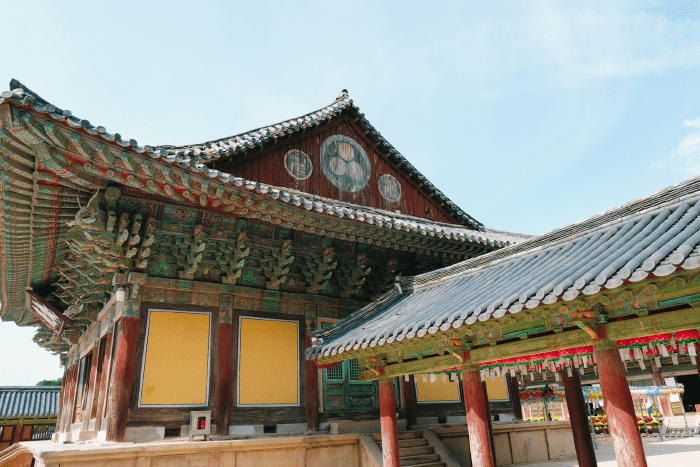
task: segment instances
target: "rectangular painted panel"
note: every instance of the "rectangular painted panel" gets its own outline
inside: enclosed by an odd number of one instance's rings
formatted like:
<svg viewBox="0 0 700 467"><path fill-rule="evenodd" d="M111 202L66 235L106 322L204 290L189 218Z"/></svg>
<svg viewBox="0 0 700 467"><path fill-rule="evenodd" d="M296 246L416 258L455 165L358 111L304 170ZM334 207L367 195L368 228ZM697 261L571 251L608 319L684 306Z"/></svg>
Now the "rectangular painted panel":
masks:
<svg viewBox="0 0 700 467"><path fill-rule="evenodd" d="M495 377L492 379L487 377L485 380L488 394L488 398L490 401L501 400L509 400L508 390L506 381L505 377Z"/></svg>
<svg viewBox="0 0 700 467"><path fill-rule="evenodd" d="M149 314L148 329L142 385L139 405L188 406L199 406L208 404L210 333L211 313L180 312L156 310L151 310Z"/></svg>
<svg viewBox="0 0 700 467"><path fill-rule="evenodd" d="M423 375L415 375L415 383L417 395L417 402L460 402L460 396L459 385L457 381L453 382L448 378L446 382L442 382L442 377L438 374L436 382L431 382L428 376L427 382L423 382Z"/></svg>
<svg viewBox="0 0 700 467"><path fill-rule="evenodd" d="M299 400L299 328L299 322L241 317L240 321L239 346L238 405L299 405Z"/></svg>

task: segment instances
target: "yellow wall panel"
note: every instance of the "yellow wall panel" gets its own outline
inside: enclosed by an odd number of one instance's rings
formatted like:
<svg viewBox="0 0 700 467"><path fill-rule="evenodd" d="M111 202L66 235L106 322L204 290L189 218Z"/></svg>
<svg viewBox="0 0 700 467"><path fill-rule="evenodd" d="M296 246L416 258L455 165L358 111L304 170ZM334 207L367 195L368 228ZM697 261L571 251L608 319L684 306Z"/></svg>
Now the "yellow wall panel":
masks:
<svg viewBox="0 0 700 467"><path fill-rule="evenodd" d="M438 375L436 381L431 383L429 375L427 381L423 383L423 375L415 375L414 380L415 380L417 395L417 402L460 402L459 385L457 381L453 382L448 379L446 383L442 381L442 376Z"/></svg>
<svg viewBox="0 0 700 467"><path fill-rule="evenodd" d="M208 374L210 343L210 325L211 315L206 313L178 312L150 310L140 405L207 405Z"/></svg>
<svg viewBox="0 0 700 467"><path fill-rule="evenodd" d="M239 389L239 405L295 405L299 403L299 385L298 322L249 318L241 318L240 323L239 346L240 344L238 381Z"/></svg>
<svg viewBox="0 0 700 467"><path fill-rule="evenodd" d="M487 377L485 380L488 394L488 398L493 401L498 400L509 400L507 385L505 377L496 377L492 380L491 378Z"/></svg>

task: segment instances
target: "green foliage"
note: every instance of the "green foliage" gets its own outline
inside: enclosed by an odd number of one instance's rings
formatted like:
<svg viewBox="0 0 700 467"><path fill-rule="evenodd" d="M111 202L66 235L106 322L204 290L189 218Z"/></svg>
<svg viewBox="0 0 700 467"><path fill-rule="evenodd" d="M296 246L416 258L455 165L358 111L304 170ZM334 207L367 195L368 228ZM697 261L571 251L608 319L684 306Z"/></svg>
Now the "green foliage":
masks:
<svg viewBox="0 0 700 467"><path fill-rule="evenodd" d="M62 384L62 378L58 378L60 379L52 380L43 380L37 383L37 386L61 386Z"/></svg>

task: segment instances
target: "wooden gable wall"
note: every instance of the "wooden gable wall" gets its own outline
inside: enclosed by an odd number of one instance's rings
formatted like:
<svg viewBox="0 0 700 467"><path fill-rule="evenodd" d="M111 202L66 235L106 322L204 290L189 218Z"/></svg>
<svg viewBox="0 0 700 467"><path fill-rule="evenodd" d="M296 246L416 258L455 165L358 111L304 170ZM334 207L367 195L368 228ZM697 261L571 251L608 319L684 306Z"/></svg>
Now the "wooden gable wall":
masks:
<svg viewBox="0 0 700 467"><path fill-rule="evenodd" d="M249 180L292 189L328 198L405 214L444 223L460 223L458 219L420 187L382 153L350 118L340 115L321 127L293 136L274 145L250 152L247 156L237 158L230 162L221 162L214 165L217 169ZM339 189L322 171L320 150L325 139L333 135L345 135L355 140L367 154L371 167L371 174L365 188L355 192ZM312 164L311 175L305 179L298 179L292 176L285 167L285 155L291 150L299 150L308 155ZM384 174L390 174L401 184L401 198L396 202L387 201L379 191L379 177Z"/></svg>

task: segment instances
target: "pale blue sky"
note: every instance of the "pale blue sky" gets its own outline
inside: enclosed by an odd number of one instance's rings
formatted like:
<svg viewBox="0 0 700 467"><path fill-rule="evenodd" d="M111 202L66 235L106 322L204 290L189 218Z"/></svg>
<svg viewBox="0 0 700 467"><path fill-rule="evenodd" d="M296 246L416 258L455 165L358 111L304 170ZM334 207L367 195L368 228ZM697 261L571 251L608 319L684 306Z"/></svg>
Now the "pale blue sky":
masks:
<svg viewBox="0 0 700 467"><path fill-rule="evenodd" d="M489 227L536 234L573 222L694 176L700 172L700 2L446 2L440 5L423 2L155 2L24 2L3 20L0 54L0 89L5 90L13 76L56 105L142 144L187 144L227 136L309 112L330 103L344 87L371 123L409 160L460 207ZM17 363L0 362L0 385L27 384L61 375L57 359L30 342L33 331L2 323L0 327L0 353L17 356Z"/></svg>

